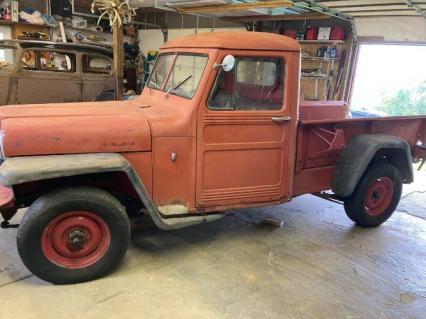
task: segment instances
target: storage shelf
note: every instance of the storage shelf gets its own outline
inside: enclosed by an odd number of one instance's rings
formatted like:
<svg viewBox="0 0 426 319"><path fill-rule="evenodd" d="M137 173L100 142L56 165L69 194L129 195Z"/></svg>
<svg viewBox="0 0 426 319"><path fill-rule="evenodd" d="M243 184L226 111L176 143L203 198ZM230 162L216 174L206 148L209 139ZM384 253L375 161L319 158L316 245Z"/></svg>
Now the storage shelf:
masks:
<svg viewBox="0 0 426 319"><path fill-rule="evenodd" d="M340 59L338 58L330 58L314 57L302 57L303 60L316 61L330 62L334 61L338 61Z"/></svg>
<svg viewBox="0 0 426 319"><path fill-rule="evenodd" d="M301 43L306 43L323 44L342 44L346 42L343 40L297 40Z"/></svg>
<svg viewBox="0 0 426 319"><path fill-rule="evenodd" d="M329 76L326 74L311 74L313 75L306 74L302 74L302 79L325 79Z"/></svg>
<svg viewBox="0 0 426 319"><path fill-rule="evenodd" d="M50 27L46 25L34 24L26 22L19 22L7 20L0 20L0 25L12 26L15 25L26 25L35 26L39 27L50 28Z"/></svg>

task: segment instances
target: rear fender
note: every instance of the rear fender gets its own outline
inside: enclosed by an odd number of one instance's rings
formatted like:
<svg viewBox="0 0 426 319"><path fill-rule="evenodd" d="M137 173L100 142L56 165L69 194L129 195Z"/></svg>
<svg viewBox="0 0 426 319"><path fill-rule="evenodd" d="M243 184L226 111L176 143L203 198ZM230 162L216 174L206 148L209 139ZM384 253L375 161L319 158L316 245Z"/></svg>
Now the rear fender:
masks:
<svg viewBox="0 0 426 319"><path fill-rule="evenodd" d="M347 197L351 195L365 171L373 160L378 159L385 159L400 170L404 183L409 183L413 182L413 173L411 153L409 144L405 140L392 136L377 134L368 134L366 135L359 135L352 138L341 154L336 164L332 184L332 189L335 194L340 197Z"/></svg>

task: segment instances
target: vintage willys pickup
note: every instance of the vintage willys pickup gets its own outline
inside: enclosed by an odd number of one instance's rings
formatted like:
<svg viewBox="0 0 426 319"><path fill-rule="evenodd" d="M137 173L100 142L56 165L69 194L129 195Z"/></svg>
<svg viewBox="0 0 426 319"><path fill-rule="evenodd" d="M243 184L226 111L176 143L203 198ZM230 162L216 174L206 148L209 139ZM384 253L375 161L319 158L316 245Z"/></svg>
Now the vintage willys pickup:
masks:
<svg viewBox="0 0 426 319"><path fill-rule="evenodd" d="M96 98L100 98L102 94L106 96L114 87L114 78L112 72L112 50L92 45L62 43L39 41L1 40L0 45L0 105L15 104L37 104L48 103L92 101Z"/></svg>
<svg viewBox="0 0 426 319"><path fill-rule="evenodd" d="M299 87L301 50L298 42L282 36L263 33L240 32L203 34L174 40L163 46L148 83L140 98L133 101L16 106L5 106L0 109L2 163L0 167L1 207L5 227L12 227L9 222L19 208L29 207L19 225L17 242L19 253L25 265L40 278L58 284L87 281L106 274L124 257L130 238L130 217L147 213L159 228L169 230L222 218L226 209L281 204L298 195L333 190L328 197L343 202L347 215L360 226L371 227L378 226L390 217L400 200L402 184L413 182L412 159L421 157L426 139L426 116L367 119L349 119L346 104L337 102L305 103L299 106Z"/></svg>

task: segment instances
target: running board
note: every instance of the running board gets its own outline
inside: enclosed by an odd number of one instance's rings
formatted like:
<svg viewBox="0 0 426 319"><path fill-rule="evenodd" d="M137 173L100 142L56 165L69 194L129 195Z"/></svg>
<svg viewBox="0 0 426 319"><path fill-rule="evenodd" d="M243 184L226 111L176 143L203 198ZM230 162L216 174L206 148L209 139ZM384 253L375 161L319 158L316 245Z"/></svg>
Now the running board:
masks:
<svg viewBox="0 0 426 319"><path fill-rule="evenodd" d="M203 223L216 221L224 217L226 215L222 213L220 214L211 214L207 215L197 216L197 214L189 214L185 216L169 218L162 218L162 229L169 230L178 229Z"/></svg>

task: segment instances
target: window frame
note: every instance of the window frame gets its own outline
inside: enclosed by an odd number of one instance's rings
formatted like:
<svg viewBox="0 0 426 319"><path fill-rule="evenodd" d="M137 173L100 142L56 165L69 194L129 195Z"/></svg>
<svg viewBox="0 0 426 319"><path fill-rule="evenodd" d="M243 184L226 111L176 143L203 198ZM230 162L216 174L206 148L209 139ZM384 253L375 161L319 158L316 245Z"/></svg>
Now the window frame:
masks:
<svg viewBox="0 0 426 319"><path fill-rule="evenodd" d="M283 73L282 78L283 82L282 87L282 92L281 107L278 109L259 109L247 110L235 109L235 106L233 109L219 108L212 108L210 102L213 92L216 87L218 79L222 72L224 72L222 68L219 68L217 72L206 101L206 106L208 111L216 112L220 111L229 112L257 112L255 113L264 112L279 112L286 108L286 92L287 72L288 74L287 65L287 60L285 56L281 55L265 55L263 56L259 55L243 54L235 55L236 60L235 67L236 69L240 58L241 59L261 59L282 60L282 69ZM234 69L233 81L237 84L237 75L238 71ZM247 84L250 85L257 85L255 84ZM276 74L279 75L279 73Z"/></svg>
<svg viewBox="0 0 426 319"><path fill-rule="evenodd" d="M89 53L83 52L81 55L81 73L84 75L97 75L101 76L104 75L104 76L113 74L113 60L109 57L108 56L94 53ZM102 73L90 72L86 72L84 66L84 59L85 57L94 58L94 59L99 58L104 59L109 61L111 65L111 70L110 68L109 73Z"/></svg>
<svg viewBox="0 0 426 319"><path fill-rule="evenodd" d="M21 54L19 61L19 71L30 72L43 72L51 74L77 74L77 57L78 55L74 52L66 52L62 50L49 50L34 48L30 48L28 49L24 49ZM61 54L65 56L69 56L72 64L72 70L47 70L41 69L40 62L41 54L46 52L49 53L54 53ZM35 67L36 68L32 69L21 67L26 64L24 64L22 60L26 52L30 52L33 51L35 55Z"/></svg>
<svg viewBox="0 0 426 319"><path fill-rule="evenodd" d="M14 49L14 58L13 65L16 65L16 61L18 57L19 53L19 48L16 47L11 45L4 45L0 47L0 50L4 50L3 60L4 59L5 61L7 57L6 50L11 50L11 53Z"/></svg>
<svg viewBox="0 0 426 319"><path fill-rule="evenodd" d="M206 62L201 74L200 80L199 80L196 88L192 97L189 97L177 94L173 92L170 92L170 95L172 95L184 98L188 100L192 100L196 96L197 92L206 70L209 60L209 54L205 53L187 52L179 51L174 52L166 52L159 55L158 56L155 62L153 70L150 75L147 81L147 88L156 90L162 92L166 93L166 88L171 76L173 70L176 64L178 57L183 55L190 56L198 56L206 58ZM153 74L156 66L160 57L161 56L170 55L174 56L173 61L170 68L167 73L167 75L164 82L161 86L161 88L157 88L149 86Z"/></svg>
<svg viewBox="0 0 426 319"><path fill-rule="evenodd" d="M152 71L151 71L146 83L146 87L151 90L154 89L154 90L164 92L164 89L169 77L177 56L177 52L166 52L158 55L155 61ZM160 88L149 86L151 82L152 77L154 73L154 70L156 70L157 65L159 62L160 57L164 57L162 56L172 56L173 58L173 62L172 60L171 67L167 71L165 79L161 86L157 86Z"/></svg>

